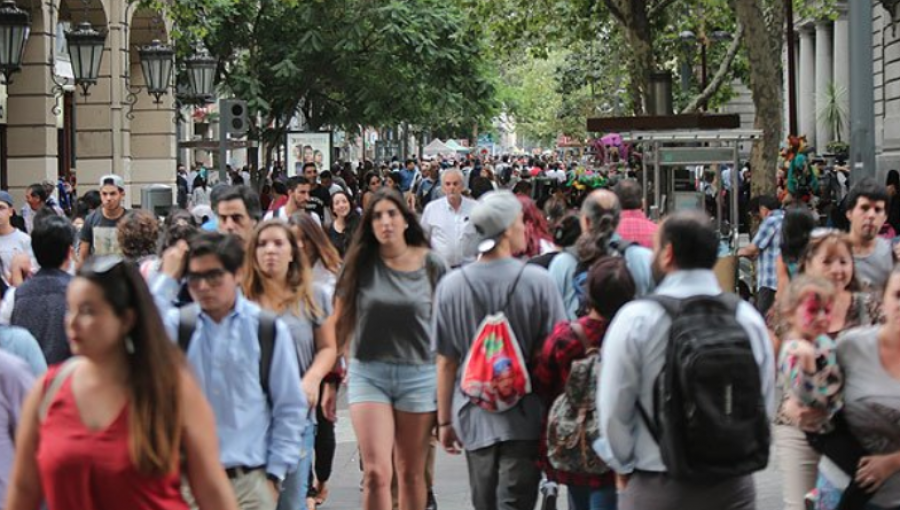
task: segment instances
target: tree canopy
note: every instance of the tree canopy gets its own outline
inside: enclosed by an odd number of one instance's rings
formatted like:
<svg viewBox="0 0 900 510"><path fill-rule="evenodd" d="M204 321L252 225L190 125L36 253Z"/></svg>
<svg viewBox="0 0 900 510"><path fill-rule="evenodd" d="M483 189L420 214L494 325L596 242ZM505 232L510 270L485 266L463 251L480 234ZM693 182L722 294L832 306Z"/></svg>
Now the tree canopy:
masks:
<svg viewBox="0 0 900 510"><path fill-rule="evenodd" d="M495 78L486 59L479 31L471 29L463 10L452 2L430 0L146 0L155 7L165 9L174 22L179 56L186 56L202 43L218 61L217 80L223 90L248 101L251 111L259 113L264 121L258 126L263 138L273 143L281 139L293 115L301 112L309 130L326 127L354 129L358 126L390 126L405 122L424 127L467 126L486 120L496 113Z"/></svg>

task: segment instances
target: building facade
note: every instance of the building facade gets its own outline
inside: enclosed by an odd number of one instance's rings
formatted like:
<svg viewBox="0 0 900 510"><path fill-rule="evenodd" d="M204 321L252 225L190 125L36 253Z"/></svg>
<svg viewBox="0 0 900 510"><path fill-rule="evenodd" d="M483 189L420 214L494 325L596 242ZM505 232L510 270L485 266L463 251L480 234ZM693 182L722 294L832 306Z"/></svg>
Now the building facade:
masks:
<svg viewBox="0 0 900 510"><path fill-rule="evenodd" d="M167 42L168 26L159 14L122 0L50 0L34 2L19 0L17 5L31 14L31 32L26 44L22 70L14 75L5 92L2 125L0 129L0 182L12 192L18 204L29 184L44 181L54 182L61 176L74 176L79 194L95 187L101 175L112 173L123 176L126 183L126 203L136 207L140 201L140 188L149 184L174 184L176 163L176 123L174 99L170 91L158 105L145 90L137 49L155 39ZM108 32L98 80L86 96L75 86L65 46L64 30L83 21L89 22L95 29Z"/></svg>

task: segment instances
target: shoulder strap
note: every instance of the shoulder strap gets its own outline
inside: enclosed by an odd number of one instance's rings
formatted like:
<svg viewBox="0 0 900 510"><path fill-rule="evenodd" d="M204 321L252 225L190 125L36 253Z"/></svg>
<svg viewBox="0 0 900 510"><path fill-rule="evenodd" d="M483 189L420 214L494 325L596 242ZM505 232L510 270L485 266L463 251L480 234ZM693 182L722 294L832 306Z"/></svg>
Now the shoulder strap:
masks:
<svg viewBox="0 0 900 510"><path fill-rule="evenodd" d="M684 300L668 296L658 294L654 294L643 297L643 299L657 303L664 309L665 313L671 317L677 316L681 309Z"/></svg>
<svg viewBox="0 0 900 510"><path fill-rule="evenodd" d="M197 307L192 305L187 305L179 309L178 338L178 344L184 354L186 354L191 343L192 337L197 325L198 314Z"/></svg>
<svg viewBox="0 0 900 510"><path fill-rule="evenodd" d="M625 256L626 250L638 244L624 239L619 239L621 240L610 241L609 246L614 250L619 253L620 256Z"/></svg>
<svg viewBox="0 0 900 510"><path fill-rule="evenodd" d="M491 311L480 298L474 288L467 276L465 269L461 269L460 272L462 274L463 278L470 290L477 305L481 308L485 309L485 314L492 314L497 312L495 311ZM501 306L497 308L497 311L502 311L506 309L528 264L523 264L522 268L519 271L506 297L505 301Z"/></svg>
<svg viewBox="0 0 900 510"><path fill-rule="evenodd" d="M576 320L569 323L570 328L582 344L586 351L592 347L583 326L579 321Z"/></svg>
<svg viewBox="0 0 900 510"><path fill-rule="evenodd" d="M46 419L50 406L55 398L62 385L72 374L80 361L79 357L73 357L63 363L52 379L40 402L38 410L39 421L42 422Z"/></svg>
<svg viewBox="0 0 900 510"><path fill-rule="evenodd" d="M258 339L260 347L260 362L259 373L261 386L271 409L272 403L269 384L274 351L274 345L276 333L276 323L277 317L270 312L261 309L259 317Z"/></svg>

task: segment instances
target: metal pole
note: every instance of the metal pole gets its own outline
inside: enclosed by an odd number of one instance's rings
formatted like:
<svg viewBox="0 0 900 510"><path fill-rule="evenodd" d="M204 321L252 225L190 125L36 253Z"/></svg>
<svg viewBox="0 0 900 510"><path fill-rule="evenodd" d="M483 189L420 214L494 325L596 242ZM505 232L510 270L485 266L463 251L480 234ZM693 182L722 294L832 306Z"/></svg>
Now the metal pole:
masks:
<svg viewBox="0 0 900 510"><path fill-rule="evenodd" d="M734 165L730 173L731 187L731 192L730 196L731 200L731 248L737 251L738 245L740 228L739 205L739 198L740 194L739 185L739 142L733 140L733 157Z"/></svg>
<svg viewBox="0 0 900 510"><path fill-rule="evenodd" d="M653 146L654 156L654 180L653 184L654 188L654 204L656 207L660 218L662 218L663 214L668 212L665 206L662 202L661 197L662 192L661 185L660 156L659 152L660 148L659 142L654 142Z"/></svg>
<svg viewBox="0 0 900 510"><path fill-rule="evenodd" d="M874 85L874 72L872 48L873 23L872 18L872 5L870 0L849 0L850 72L850 140L851 182L856 182L863 177L875 175Z"/></svg>
<svg viewBox="0 0 900 510"><path fill-rule="evenodd" d="M793 0L783 0L785 13L786 27L786 42L788 77L788 95L787 99L788 109L788 120L789 134L794 135L798 134L798 127L796 70L795 40L793 6Z"/></svg>
<svg viewBox="0 0 900 510"><path fill-rule="evenodd" d="M227 150L227 130L223 122L220 119L219 126L219 146L218 150L219 166L219 183L227 183L227 172L226 168Z"/></svg>

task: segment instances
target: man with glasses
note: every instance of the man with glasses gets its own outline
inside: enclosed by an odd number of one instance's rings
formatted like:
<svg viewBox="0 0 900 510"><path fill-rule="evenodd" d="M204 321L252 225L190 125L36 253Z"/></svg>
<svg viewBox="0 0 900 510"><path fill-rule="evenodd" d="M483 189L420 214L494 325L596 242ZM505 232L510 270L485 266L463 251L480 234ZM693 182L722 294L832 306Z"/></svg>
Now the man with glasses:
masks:
<svg viewBox="0 0 900 510"><path fill-rule="evenodd" d="M203 391L214 411L219 442L221 463L233 486L241 508L245 510L274 510L283 481L288 471L295 468L300 459L302 433L307 423L308 406L302 390L296 351L288 328L279 320L271 319L275 330L267 365L261 325L267 314L242 296L239 290L244 254L244 242L234 236L207 232L198 235L188 243L181 241L164 253L160 274L152 284L153 293L171 338L180 338L188 328L185 344L179 341ZM182 276L186 280L195 305L185 309L176 309L171 305L177 294ZM231 215L241 215L231 209L219 207L229 215L220 214L220 224L238 224ZM194 323L185 329L185 318Z"/></svg>

